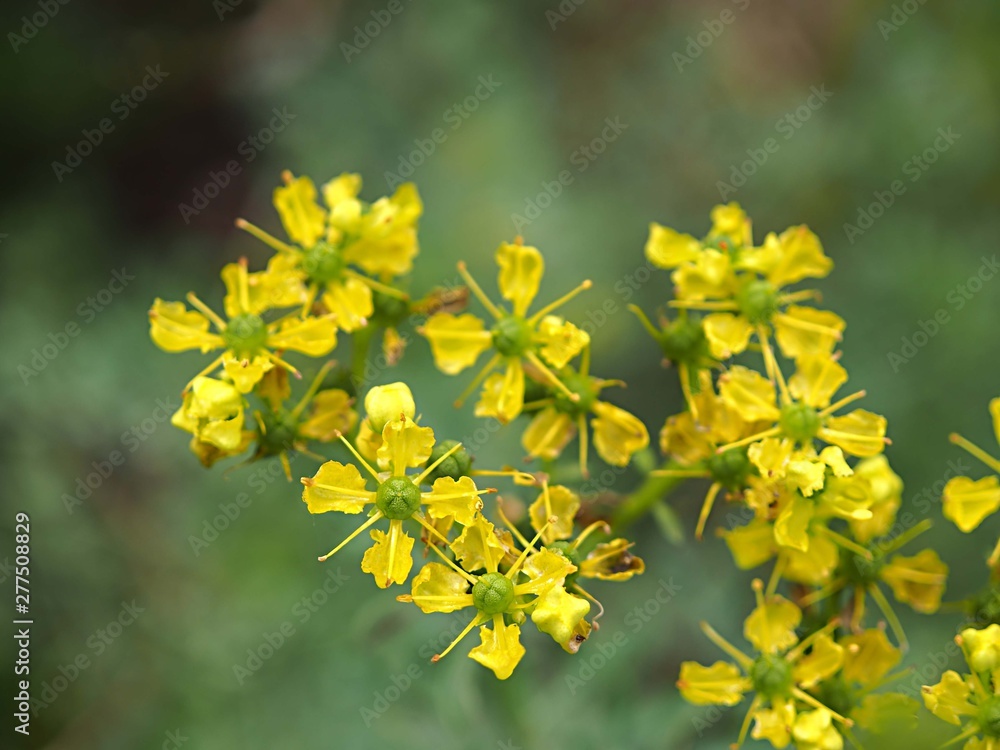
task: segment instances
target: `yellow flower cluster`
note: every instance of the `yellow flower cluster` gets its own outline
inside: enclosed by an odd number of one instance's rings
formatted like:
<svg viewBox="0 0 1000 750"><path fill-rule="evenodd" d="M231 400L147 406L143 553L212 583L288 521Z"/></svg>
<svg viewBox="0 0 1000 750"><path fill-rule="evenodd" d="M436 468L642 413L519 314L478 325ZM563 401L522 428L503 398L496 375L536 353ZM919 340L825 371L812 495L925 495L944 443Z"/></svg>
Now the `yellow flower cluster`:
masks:
<svg viewBox="0 0 1000 750"><path fill-rule="evenodd" d="M536 304L546 267L541 252L518 237L496 249L498 299L487 294L462 262L457 267L465 286L411 298L406 279L418 254L417 224L424 207L412 183L370 203L360 199L361 178L347 173L320 186L286 172L273 198L286 240L240 219L236 224L274 251L260 271L243 259L222 268L222 315L189 292L185 302L156 300L149 314L152 341L167 352L199 351L212 357L187 384L173 423L191 435L191 449L204 465L249 452L248 460L278 456L290 480L294 455L319 462L302 480L302 499L311 514L339 513L365 517L321 562L366 532L370 542L359 563L379 588L409 586L397 599L428 613L467 612L469 624L435 662L478 627L479 641L467 655L505 680L525 654L520 630L528 621L573 655L597 629L603 606L585 587L590 579L621 582L645 571L632 546L570 485L588 475L593 456L616 468L635 462L648 478L629 498L611 498L610 519L633 518L662 500L662 489L681 480L708 480L694 535L700 539L722 503L728 516L717 532L739 570L771 565L768 580L754 579L755 607L743 623L749 654L703 623L702 632L731 658L708 666L686 660L677 683L683 697L697 705L750 703L736 746L751 736L779 748L841 750L858 729L877 733L914 719L917 702L880 689L896 678L907 638L887 595L923 614L939 610L949 568L931 548L909 554L902 550L931 525L901 511L903 485L885 457L887 422L884 416L853 406L866 392L840 392L849 379L839 350L847 324L838 314L816 307L820 293L797 285L827 276L834 266L815 234L801 225L754 243L750 220L737 203L714 207L708 234L701 239L652 223L644 253L651 264L670 272L675 294L655 323L637 306L630 307L678 374L685 408L665 421L658 438L667 465L654 470L644 421L604 398L606 389L624 383L591 375L591 336L562 309L593 284L587 279L547 304ZM398 364L409 325L427 340L437 369L452 376L483 362L454 405L479 391L473 414L505 426L520 420L524 460L540 462L545 472L476 468L468 448L426 426L407 383L371 384L367 357L378 332L387 368ZM980 630L964 630L959 640L971 669L966 677L950 671L923 692L927 708L961 728L966 750L1000 748L1000 624ZM951 479L944 492L944 514L967 533L1000 508L1000 477ZM290 357L327 358L339 337L349 339L351 364L323 361L294 398L290 377L303 377ZM529 502L506 502L483 482L502 478ZM955 441L1000 475L1000 461L956 434ZM975 603L976 613L1000 622L999 597ZM989 405L1000 442L1000 397ZM464 311L471 297L483 307L484 316ZM1000 541L989 562L1000 570ZM560 460L574 438L579 452ZM320 444L340 455L316 454Z"/></svg>

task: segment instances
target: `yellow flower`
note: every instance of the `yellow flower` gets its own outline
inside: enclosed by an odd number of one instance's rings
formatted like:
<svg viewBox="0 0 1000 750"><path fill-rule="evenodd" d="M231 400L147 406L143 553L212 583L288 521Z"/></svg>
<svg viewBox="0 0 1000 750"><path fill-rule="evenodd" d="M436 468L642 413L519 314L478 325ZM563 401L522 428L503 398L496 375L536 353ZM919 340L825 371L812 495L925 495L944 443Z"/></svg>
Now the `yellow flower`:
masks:
<svg viewBox="0 0 1000 750"><path fill-rule="evenodd" d="M793 733L802 705L818 710L828 711L832 719L850 727L851 721L829 709L809 692L819 688L840 670L844 662L844 648L831 638L830 633L836 626L835 622L817 631L800 641L795 632L803 619L799 608L782 597L765 591L762 582L756 579L753 584L758 605L744 623L744 635L758 654L755 659L732 645L706 623L700 625L709 639L735 660L735 664L719 662L708 668L693 662L682 662L678 688L685 699L698 705L737 705L748 691L755 693L735 747L743 744L752 719L756 720L753 737L770 740L777 748L788 744L790 728Z"/></svg>
<svg viewBox="0 0 1000 750"><path fill-rule="evenodd" d="M423 612L452 612L472 607L476 612L469 624L446 649L432 658L435 663L445 656L476 626L480 626L481 644L470 651L468 656L493 671L498 680L508 679L526 651L520 642L520 628L517 622L525 606L534 603L536 607L552 591L562 589L562 581L576 569L564 556L550 550L534 551L530 544L504 574L498 567L506 552L491 523L478 515L449 546L461 564L457 564L435 546L430 546L445 563L429 562L412 581L412 594L397 597L399 601L415 603ZM542 603L542 620L556 616L563 603L556 598ZM468 571L483 569L487 572L479 576Z"/></svg>
<svg viewBox="0 0 1000 750"><path fill-rule="evenodd" d="M212 378L200 376L192 381L190 389L185 393L182 406L172 417L172 424L193 434L198 441L212 445L227 453L234 453L242 442L244 419L244 402L242 394L230 383Z"/></svg>
<svg viewBox="0 0 1000 750"><path fill-rule="evenodd" d="M522 435L522 444L530 458L555 459L574 436L578 434L580 438L579 462L582 474L588 476L588 451L587 416L591 415L590 426L593 432L593 442L599 456L606 462L614 466L626 466L635 453L645 448L649 442L648 430L640 420L626 410L598 399L602 390L613 385L622 385L621 381L604 380L589 375L589 348L586 348L579 373L567 366L559 374L563 389L553 389L550 397L535 401L532 405L539 408Z"/></svg>
<svg viewBox="0 0 1000 750"><path fill-rule="evenodd" d="M367 419L374 432L381 433L386 423L398 419L403 415L410 419L415 417L416 408L412 393L406 384L401 382L371 388L365 397L364 403Z"/></svg>
<svg viewBox="0 0 1000 750"><path fill-rule="evenodd" d="M744 351L755 334L764 346L772 331L786 357L797 358L807 354L828 355L841 338L846 323L834 313L793 304L819 296L813 291L787 292L783 288L807 278L823 278L832 270L832 262L824 253L818 238L804 226L792 227L779 235L769 234L761 247L752 247L750 222L737 204L716 207L712 212L713 230L703 242L653 223L646 246L647 260L660 267L672 269L677 298L670 304L675 307L709 312L701 323L712 355L722 360Z"/></svg>
<svg viewBox="0 0 1000 750"><path fill-rule="evenodd" d="M274 191L274 203L292 245L283 242L242 219L236 224L263 241L279 253L268 266L292 276L300 286L304 312L319 295L326 310L335 315L337 327L349 332L365 326L374 311L372 291L379 291L394 297L405 298L405 294L366 275L389 278L407 274L418 251L416 224L422 212L422 204L413 183L401 184L392 197L383 197L369 205L360 201L361 177L354 174L344 174L321 187L325 208L318 205L319 192L310 177L295 178L287 171L282 174L285 184ZM366 273L360 273L349 266L356 266Z"/></svg>
<svg viewBox="0 0 1000 750"><path fill-rule="evenodd" d="M1000 507L1000 478L996 474L976 480L964 476L954 477L946 485L943 492L943 514L965 533L971 532ZM991 470L1000 474L1000 461L976 445L957 434L951 434L950 440L987 465ZM991 400L989 407L997 440L1000 444L1000 397ZM1000 541L999 539L988 561L991 567L996 567L1000 561Z"/></svg>
<svg viewBox="0 0 1000 750"><path fill-rule="evenodd" d="M1000 650L1000 628L994 625L984 630L966 629L955 639L961 648L970 668L968 674L962 675L952 670L946 671L936 685L922 687L925 707L938 718L962 728L962 732L947 745L968 739L964 747L968 750L992 750L1000 740L1000 672L997 655Z"/></svg>
<svg viewBox="0 0 1000 750"><path fill-rule="evenodd" d="M547 382L573 400L579 397L569 391L550 368L561 369L590 343L588 334L570 323L550 313L591 285L589 279L566 295L529 316L528 310L536 295L544 270L543 258L536 248L522 245L519 237L516 242L500 244L495 257L500 269L498 283L501 294L512 306L510 311L490 300L467 271L464 262L457 267L469 287L494 319L493 327L488 330L483 320L471 314L437 313L419 331L429 340L437 368L448 374L456 374L475 363L483 352L492 348L495 353L456 402L459 406L471 391L483 382L482 394L475 410L477 416L493 417L504 423L511 421L521 413L524 403L524 361L533 366ZM502 365L504 373L493 372Z"/></svg>
<svg viewBox="0 0 1000 750"><path fill-rule="evenodd" d="M463 526L472 524L482 504L478 496L494 490L478 490L471 477L463 477L457 481L450 478L438 478L429 491L421 488L437 464L432 464L417 475L407 475L406 470L420 466L426 462L434 445L434 434L430 428L420 427L404 417L386 423L382 435L383 442L377 453L379 467L389 470L387 475L377 473L342 436L342 441L377 484L376 491L368 491L366 480L355 466L332 461L324 463L314 477L301 479L304 485L303 500L312 514L334 511L352 514L360 513L372 504L369 519L330 552L318 559L326 560L357 536L383 518L389 519L389 531L372 530L371 536L375 543L364 555L362 570L373 575L378 586L384 588L392 584L405 582L411 568L413 539L403 530L403 521L413 519L432 534L439 534L427 519L452 518Z"/></svg>
<svg viewBox="0 0 1000 750"><path fill-rule="evenodd" d="M298 318L295 314L266 323L263 314L285 302L268 294L253 291L270 287L271 272L248 274L245 260L224 267L222 274L227 290L225 309L228 320L224 320L191 293L186 297L195 310L188 310L184 304L156 299L149 313L151 338L161 348L170 353L198 349L203 353L221 349L222 353L198 374L206 375L221 367L241 393L249 393L268 370L276 364L298 375L298 371L274 352L291 349L314 357L328 354L336 345L336 331L332 316ZM214 324L216 332L208 330Z"/></svg>
<svg viewBox="0 0 1000 750"><path fill-rule="evenodd" d="M760 421L773 426L718 449L722 450L756 442L771 437L787 438L796 445L812 447L816 438L839 447L844 453L861 457L879 455L889 441L885 436L886 422L884 417L859 408L841 417L834 414L844 406L866 395L863 390L831 403L832 397L847 379L847 374L833 356L806 356L798 359L796 374L786 383L774 358L764 351L770 377L779 384L777 393L771 380L752 370L741 366L731 367L719 380L720 395L724 401L746 421Z"/></svg>

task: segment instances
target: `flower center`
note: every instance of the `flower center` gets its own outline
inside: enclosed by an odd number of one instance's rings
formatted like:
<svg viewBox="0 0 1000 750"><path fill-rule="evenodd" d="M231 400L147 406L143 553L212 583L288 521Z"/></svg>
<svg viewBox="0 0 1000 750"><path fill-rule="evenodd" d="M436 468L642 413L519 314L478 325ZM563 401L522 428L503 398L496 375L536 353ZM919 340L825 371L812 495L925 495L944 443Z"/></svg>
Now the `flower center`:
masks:
<svg viewBox="0 0 1000 750"><path fill-rule="evenodd" d="M746 448L732 448L720 454L711 455L707 463L707 467L714 482L718 482L731 491L737 491L743 488L747 477L753 469L748 457Z"/></svg>
<svg viewBox="0 0 1000 750"><path fill-rule="evenodd" d="M532 341L532 328L523 317L515 315L509 315L497 321L492 330L493 344L497 351L504 356L511 357L519 357L528 349Z"/></svg>
<svg viewBox="0 0 1000 750"><path fill-rule="evenodd" d="M980 706L978 717L978 722L983 732L988 736L994 738L1000 737L1000 696L991 696Z"/></svg>
<svg viewBox="0 0 1000 750"><path fill-rule="evenodd" d="M871 561L858 554L848 551L842 551L842 569L845 577L856 586L864 587L877 583L880 573L885 564L883 556L876 551Z"/></svg>
<svg viewBox="0 0 1000 750"><path fill-rule="evenodd" d="M287 412L275 413L268 410L260 412L264 427L259 436L259 453L264 456L277 455L283 451L291 449L297 434L297 421Z"/></svg>
<svg viewBox="0 0 1000 750"><path fill-rule="evenodd" d="M389 520L404 520L410 518L419 507L421 503L421 494L419 489L408 477L391 477L379 485L376 495L375 505Z"/></svg>
<svg viewBox="0 0 1000 750"><path fill-rule="evenodd" d="M806 443L815 437L821 426L821 421L816 409L804 403L793 402L782 407L779 422L779 427L786 436L800 443Z"/></svg>
<svg viewBox="0 0 1000 750"><path fill-rule="evenodd" d="M765 654L758 658L750 667L749 676L755 691L766 699L784 698L788 695L793 683L792 667L786 660L778 656Z"/></svg>
<svg viewBox="0 0 1000 750"><path fill-rule="evenodd" d="M740 310L752 325L756 325L768 322L778 308L777 293L769 282L761 280L755 280L742 287L737 294L736 300Z"/></svg>
<svg viewBox="0 0 1000 750"><path fill-rule="evenodd" d="M681 316L670 322L661 332L660 344L666 358L673 363L692 363L708 353L707 342L701 322L688 316Z"/></svg>
<svg viewBox="0 0 1000 750"><path fill-rule="evenodd" d="M222 333L222 337L228 349L232 350L239 356L252 356L265 347L267 338L266 325L260 316L252 313L241 313L230 319L225 329Z"/></svg>
<svg viewBox="0 0 1000 750"><path fill-rule="evenodd" d="M468 476L471 469L472 459L463 446L443 460L427 478L427 483L431 484L439 478L446 477L456 480L463 476ZM435 444L427 461L426 466L432 465L459 443L454 440L444 440Z"/></svg>
<svg viewBox="0 0 1000 750"><path fill-rule="evenodd" d="M472 594L475 607L485 615L493 615L505 613L514 600L514 585L507 577L497 572L491 572L484 575L473 585Z"/></svg>
<svg viewBox="0 0 1000 750"><path fill-rule="evenodd" d="M589 412L599 396L599 390L591 377L575 373L570 373L561 378L568 391L575 394L579 397L577 401L573 401L566 392L561 389L554 392L554 405L557 410L575 417Z"/></svg>
<svg viewBox="0 0 1000 750"><path fill-rule="evenodd" d="M302 267L310 281L323 285L340 278L345 266L343 258L338 249L323 240L303 252Z"/></svg>

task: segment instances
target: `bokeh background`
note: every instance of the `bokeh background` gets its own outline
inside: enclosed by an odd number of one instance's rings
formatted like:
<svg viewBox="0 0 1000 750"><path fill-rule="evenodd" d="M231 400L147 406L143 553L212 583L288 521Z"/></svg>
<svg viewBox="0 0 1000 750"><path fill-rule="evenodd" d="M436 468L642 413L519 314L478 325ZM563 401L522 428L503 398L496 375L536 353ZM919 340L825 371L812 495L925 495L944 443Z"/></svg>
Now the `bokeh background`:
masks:
<svg viewBox="0 0 1000 750"><path fill-rule="evenodd" d="M426 204L413 289L422 291L450 278L460 257L493 288L492 251L563 169L573 180L519 231L547 257L546 298L590 276L596 287L570 311L585 318L611 300L615 308L594 335L594 372L629 382L616 401L640 413L653 434L682 405L675 380L624 305L633 301L652 311L668 298L667 274L646 272L641 248L651 219L700 235L726 181L762 233L806 222L820 235L837 268L822 285L826 303L849 322L843 360L872 409L889 417L892 462L905 481L908 508L935 494L957 452L946 440L951 429L992 446L986 402L998 394L1000 279L989 279L958 303L962 287L997 252L1000 148L1000 7L994 2L616 2L323 3L314 0L52 3L5 3L1 30L15 34L0 51L4 98L0 300L4 377L1 395L3 590L12 599L13 516L22 510L32 517L32 691L58 686L24 740L5 717L3 746L58 748L550 748L727 748L744 713L685 706L673 687L680 660L718 657L696 628L704 618L735 639L750 604L749 575L735 571L720 540L672 542L651 517L633 529L649 572L628 584L595 586L608 609L601 632L574 658L535 632L516 675L502 684L459 651L434 667L426 659L455 630L451 616L426 616L377 589L359 569L360 543L322 566L314 559L353 526L353 518L311 517L274 462L207 472L187 452L187 437L163 419L202 358L162 353L149 342L146 311L155 296L178 300L190 289L216 304L221 296L218 268L243 254L259 266L267 250L232 226L237 215L277 229L269 197L284 167L323 180L347 170L363 174L369 199L388 192L386 176L438 127L448 136L412 173ZM406 378L438 432L461 438L477 428L470 411L450 408L455 389L467 381L437 374L424 342L416 340L397 369L379 373L380 382ZM960 600L986 582L981 561L1000 528L995 519L969 539L941 518L929 536L953 569L946 600ZM921 617L900 608L913 645L907 663L933 682L949 662L942 650L960 622L956 614ZM517 429L494 435L477 453L480 465L498 465L520 457ZM114 129L68 173L53 166L106 116ZM877 747L931 747L952 735L948 726L926 717L917 735L883 740ZM286 622L295 632L243 682L233 671ZM859 235L845 228L897 179L906 189ZM126 458L83 502L66 503L83 479L117 450ZM194 215L181 211L231 159L240 171ZM193 541L243 491L252 499L205 548ZM689 532L705 487L694 483L668 499ZM167 73L132 109L118 99L144 79L147 66ZM907 356L901 347L941 309L949 321ZM475 95L480 75L498 83L454 128L454 106ZM666 584L677 593L644 622L635 615ZM602 136L608 118L622 125L592 161L580 150ZM328 582L336 591L306 619L300 603ZM80 328L53 356L31 362L71 322ZM739 187L731 184L749 151L768 156ZM607 489L624 494L640 480L630 471ZM287 112L284 128L265 137L276 110ZM47 19L29 39L23 16ZM300 456L295 475L313 474L316 464ZM14 693L12 669L4 668L4 696ZM108 289L115 270L135 278ZM924 170L912 159L931 148Z"/></svg>

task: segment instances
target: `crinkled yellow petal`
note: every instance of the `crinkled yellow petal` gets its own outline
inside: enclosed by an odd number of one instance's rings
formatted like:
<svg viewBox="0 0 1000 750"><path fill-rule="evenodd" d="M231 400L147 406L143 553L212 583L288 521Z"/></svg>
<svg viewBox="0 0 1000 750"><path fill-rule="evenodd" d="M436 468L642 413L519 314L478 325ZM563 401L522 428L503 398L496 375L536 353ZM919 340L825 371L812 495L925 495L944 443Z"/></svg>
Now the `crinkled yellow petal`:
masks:
<svg viewBox="0 0 1000 750"><path fill-rule="evenodd" d="M367 490L365 480L353 464L344 464L334 461L328 461L323 464L305 487L302 498L311 514L316 514L334 511L351 514L361 513L367 504L374 503L375 493Z"/></svg>
<svg viewBox="0 0 1000 750"><path fill-rule="evenodd" d="M449 313L437 313L431 317L423 327L421 332L430 343L436 366L444 373L453 375L474 364L480 354L492 346L492 336L485 328L483 321L474 315L466 314L456 316Z"/></svg>
<svg viewBox="0 0 1000 750"><path fill-rule="evenodd" d="M775 542L784 547L790 547L804 552L808 551L810 542L809 527L815 515L816 504L811 500L794 493L791 501L781 510L775 522L774 529Z"/></svg>
<svg viewBox="0 0 1000 750"><path fill-rule="evenodd" d="M742 366L734 366L719 379L720 394L724 401L746 421L775 421L781 416L776 404L775 386L761 374Z"/></svg>
<svg viewBox="0 0 1000 750"><path fill-rule="evenodd" d="M842 638L840 642L845 649L843 672L844 679L849 683L856 683L863 686L875 686L902 660L902 653L890 643L884 631L876 627Z"/></svg>
<svg viewBox="0 0 1000 750"><path fill-rule="evenodd" d="M578 569L561 552L547 548L542 548L540 552L529 555L524 564L523 571L530 578L528 582L515 585L515 595L520 596L528 594L539 596L554 585L563 585L565 578Z"/></svg>
<svg viewBox="0 0 1000 750"><path fill-rule="evenodd" d="M248 393L253 390L255 386L274 365L265 355L258 355L250 359L242 359L230 356L223 360L223 367L226 374L233 382L236 388L242 393Z"/></svg>
<svg viewBox="0 0 1000 750"><path fill-rule="evenodd" d="M298 431L301 436L325 442L336 440L339 434L348 434L358 421L358 413L352 408L354 401L345 391L338 389L326 389L316 393L310 403L308 416L300 423Z"/></svg>
<svg viewBox="0 0 1000 750"><path fill-rule="evenodd" d="M819 437L827 442L838 446L846 453L861 457L873 456L883 452L885 445L884 439L887 426L886 417L858 408L844 416L828 417L818 433Z"/></svg>
<svg viewBox="0 0 1000 750"><path fill-rule="evenodd" d="M701 243L690 235L679 233L672 229L654 222L649 225L649 235L644 249L645 255L648 261L659 268L668 269L696 260L701 249Z"/></svg>
<svg viewBox="0 0 1000 750"><path fill-rule="evenodd" d="M790 701L779 701L769 709L758 710L754 715L755 723L751 735L753 739L769 741L774 748L786 748L791 740L791 731L796 715L794 704Z"/></svg>
<svg viewBox="0 0 1000 750"><path fill-rule="evenodd" d="M381 431L374 430L368 418L361 421L361 422L355 442L355 446L361 455L371 462L376 462L378 451L382 444L382 438Z"/></svg>
<svg viewBox="0 0 1000 750"><path fill-rule="evenodd" d="M214 419L204 422L195 433L198 439L203 442L217 447L224 451L231 452L236 451L242 443L244 420L242 409L229 419Z"/></svg>
<svg viewBox="0 0 1000 750"><path fill-rule="evenodd" d="M789 547L782 548L782 556L784 563L782 570L782 576L788 580L809 585L820 586L830 582L833 573L840 561L840 552L838 547L834 542L823 536L814 536L809 538L809 546L807 552Z"/></svg>
<svg viewBox="0 0 1000 750"><path fill-rule="evenodd" d="M580 507L580 497L567 487L560 485L553 485L548 487L547 493L543 490L529 508L529 515L532 526L536 532L544 526L551 517L556 519L544 532L542 538L544 545L557 540L567 539L572 536L574 519ZM546 503L546 493L548 498L548 503Z"/></svg>
<svg viewBox="0 0 1000 750"><path fill-rule="evenodd" d="M969 700L972 692L970 685L956 672L948 669L942 676L940 681L932 686L924 686L922 692L926 708L937 717L954 725L962 725L963 717L976 715L977 709Z"/></svg>
<svg viewBox="0 0 1000 750"><path fill-rule="evenodd" d="M927 614L933 613L938 610L945 587L948 571L948 567L933 549L926 549L911 557L896 555L881 569L881 578L892 588L895 598L900 602L909 604L916 611Z"/></svg>
<svg viewBox="0 0 1000 750"><path fill-rule="evenodd" d="M734 355L741 353L747 348L753 328L745 316L724 312L709 314L703 318L703 327L712 355L718 359L727 359Z"/></svg>
<svg viewBox="0 0 1000 750"><path fill-rule="evenodd" d="M749 241L748 236L749 219L738 202L731 202L730 203L713 207L710 214L712 222L711 235L724 235L732 239L739 244Z"/></svg>
<svg viewBox="0 0 1000 750"><path fill-rule="evenodd" d="M982 629L968 628L961 632L962 645L969 665L975 672L980 673L995 670L1000 664L1000 625L993 623Z"/></svg>
<svg viewBox="0 0 1000 750"><path fill-rule="evenodd" d="M571 416L550 406L538 412L532 419L522 436L522 445L527 452L529 456L549 460L556 458L576 433L576 425Z"/></svg>
<svg viewBox="0 0 1000 750"><path fill-rule="evenodd" d="M189 444L189 449L199 460L201 464L207 468L211 468L217 461L244 452L256 438L256 432L249 430L244 430L239 444L234 450L223 450L216 446L199 440L197 436L193 436Z"/></svg>
<svg viewBox="0 0 1000 750"><path fill-rule="evenodd" d="M795 445L791 440L783 438L767 438L750 445L747 452L748 457L764 478L784 476Z"/></svg>
<svg viewBox="0 0 1000 750"><path fill-rule="evenodd" d="M401 521L393 520L390 524L390 532L386 533L376 529L370 532L375 544L367 550L362 558L361 569L365 572L372 574L378 587L385 588L394 583L401 584L405 582L412 567L412 551L414 540L402 530ZM392 559L392 570L388 568Z"/></svg>
<svg viewBox="0 0 1000 750"><path fill-rule="evenodd" d="M316 317L303 320L295 318L287 319L278 325L277 331L269 329L267 344L270 348L283 350L287 349L297 351L313 357L323 356L331 351L337 343L335 322L328 317Z"/></svg>
<svg viewBox="0 0 1000 750"><path fill-rule="evenodd" d="M836 361L827 355L806 355L797 361L795 374L788 381L789 390L795 398L815 408L824 408L831 403L832 397L848 378L846 370Z"/></svg>
<svg viewBox="0 0 1000 750"><path fill-rule="evenodd" d="M818 636L813 640L810 651L795 663L793 669L793 678L799 687L807 689L813 687L839 670L844 662L844 648L833 640L830 636L824 633Z"/></svg>
<svg viewBox="0 0 1000 750"><path fill-rule="evenodd" d="M768 281L776 287L782 287L807 278L824 278L832 269L833 263L823 250L819 238L805 226L790 227L778 237L781 252L777 262L767 275Z"/></svg>
<svg viewBox="0 0 1000 750"><path fill-rule="evenodd" d="M506 552L504 546L496 535L493 524L480 515L475 517L473 521L463 529L462 533L451 543L450 547L465 570L474 571L484 569L490 572L496 571L498 563L502 560Z"/></svg>
<svg viewBox="0 0 1000 750"><path fill-rule="evenodd" d="M197 377L192 382L191 387L185 399L185 410L192 417L196 419L225 419L232 418L233 414L243 409L243 396L231 383L207 377Z"/></svg>
<svg viewBox="0 0 1000 750"><path fill-rule="evenodd" d="M730 663L719 661L707 667L695 662L682 662L677 684L681 694L688 702L697 705L717 705L734 706L741 702L745 693L751 688L750 681L742 675L738 667Z"/></svg>
<svg viewBox="0 0 1000 750"><path fill-rule="evenodd" d="M334 314L336 327L347 332L351 332L366 325L374 310L371 290L367 285L355 278L348 277L341 281L335 281L328 284L322 297L323 304L328 311Z"/></svg>
<svg viewBox="0 0 1000 750"><path fill-rule="evenodd" d="M345 258L371 275L397 277L408 273L412 270L413 260L420 251L416 227L417 220L422 213L423 207L416 189L412 183L404 183L398 187L393 197L380 197L360 219L356 231L357 239L345 248Z"/></svg>
<svg viewBox="0 0 1000 750"><path fill-rule="evenodd" d="M482 388L480 398L474 409L475 416L494 417L504 424L512 421L521 413L524 402L524 372L521 360L514 358L507 358L505 373L494 373L487 378Z"/></svg>
<svg viewBox="0 0 1000 750"><path fill-rule="evenodd" d="M773 557L777 551L771 524L762 520L754 520L749 524L723 532L723 538L729 548L737 567L746 570L752 569L761 565Z"/></svg>
<svg viewBox="0 0 1000 750"><path fill-rule="evenodd" d="M781 256L781 243L777 235L772 232L766 235L763 244L758 247L746 248L740 253L736 268L740 270L746 270L753 271L763 276L767 276L770 271L776 266Z"/></svg>
<svg viewBox="0 0 1000 750"><path fill-rule="evenodd" d="M828 446L820 452L819 457L821 461L831 468L835 476L842 477L852 476L853 471L846 461L842 451L839 447L833 446Z"/></svg>
<svg viewBox="0 0 1000 750"><path fill-rule="evenodd" d="M322 186L323 199L328 207L332 209L342 202L355 199L361 190L362 180L360 174L343 173L337 177L329 181Z"/></svg>
<svg viewBox="0 0 1000 750"><path fill-rule="evenodd" d="M273 201L289 239L306 248L310 248L323 236L325 229L326 213L317 203L318 194L315 185L310 178L303 176L294 179L289 183L274 190Z"/></svg>
<svg viewBox="0 0 1000 750"><path fill-rule="evenodd" d="M627 539L617 538L605 543L600 543L580 562L579 573L583 577L617 581L626 580L645 571L645 565L642 559L630 553L631 544Z"/></svg>
<svg viewBox="0 0 1000 750"><path fill-rule="evenodd" d="M796 744L796 750L842 750L844 746L844 740L832 722L832 713L826 709L816 709L816 710L800 713L796 718L792 731L792 736Z"/></svg>
<svg viewBox="0 0 1000 750"><path fill-rule="evenodd" d="M519 641L520 630L517 624L504 625L502 617L494 617L493 629L485 625L480 627L481 645L474 648L469 652L469 657L492 670L497 678L503 680L510 676L526 651Z"/></svg>
<svg viewBox="0 0 1000 750"><path fill-rule="evenodd" d="M633 454L647 447L649 443L648 431L642 421L625 410L603 401L596 401L592 408L595 417L591 421L595 449L604 461L615 466L626 466Z"/></svg>
<svg viewBox="0 0 1000 750"><path fill-rule="evenodd" d="M498 283L502 297L511 302L515 315L524 316L537 293L544 270L544 263L541 253L534 247L511 243L502 243L497 250L495 257L499 270Z"/></svg>
<svg viewBox="0 0 1000 750"><path fill-rule="evenodd" d="M558 316L548 315L541 320L532 339L540 346L539 353L543 359L555 368L560 369L581 352L590 342L589 334Z"/></svg>
<svg viewBox="0 0 1000 750"><path fill-rule="evenodd" d="M763 605L757 606L744 622L744 636L760 653L773 653L782 652L795 645L799 641L795 631L801 622L802 616L801 610L792 602L779 595L771 596Z"/></svg>
<svg viewBox="0 0 1000 750"><path fill-rule="evenodd" d="M204 353L224 345L220 335L209 333L210 322L202 313L187 309L182 302L167 302L157 298L149 312L150 334L154 343L162 349L169 352L179 352L198 348Z"/></svg>
<svg viewBox="0 0 1000 750"><path fill-rule="evenodd" d="M561 586L554 586L537 598L534 608L531 613L531 619L540 631L548 634L561 646L569 652L579 622L590 612L590 604L586 599L569 593Z"/></svg>
<svg viewBox="0 0 1000 750"><path fill-rule="evenodd" d="M391 470L394 476L404 476L406 468L415 468L424 464L430 456L435 442L434 433L430 427L420 427L411 419L395 419L386 423L382 432L382 443L377 452L377 463L382 470Z"/></svg>
<svg viewBox="0 0 1000 750"><path fill-rule="evenodd" d="M710 298L723 298L731 296L735 289L735 277L730 256L713 249L706 249L701 251L695 261L681 266L672 273L671 277L676 287L676 295L678 299L695 301Z"/></svg>
<svg viewBox="0 0 1000 750"><path fill-rule="evenodd" d="M853 537L863 544L876 537L887 534L894 523L901 503L902 481L892 470L884 454L863 459L855 467L854 474L868 483L873 501L869 509L873 516L867 520L849 520Z"/></svg>
<svg viewBox="0 0 1000 750"><path fill-rule="evenodd" d="M710 439L710 435L696 425L692 414L686 411L680 414L668 417L660 431L659 440L661 452L666 456L671 457L684 464L689 465L712 457L715 453L715 445Z"/></svg>
<svg viewBox="0 0 1000 750"><path fill-rule="evenodd" d="M412 592L413 602L425 613L439 612L444 613L456 611L473 605L472 597L469 591L469 581L464 577L447 566L436 562L429 562L424 565L412 581Z"/></svg>
<svg viewBox="0 0 1000 750"><path fill-rule="evenodd" d="M815 493L823 489L825 481L826 464L818 460L799 459L789 461L786 467L786 484L791 489L798 490L804 497L810 497Z"/></svg>
<svg viewBox="0 0 1000 750"><path fill-rule="evenodd" d="M477 487L472 479L467 476L462 476L457 480L447 477L440 477L434 483L430 492L422 493L422 500L427 509L427 514L434 519L454 518L459 524L466 526L472 523L477 512L481 509L483 504L479 496Z"/></svg>
<svg viewBox="0 0 1000 750"><path fill-rule="evenodd" d="M846 323L841 317L832 312L809 307L791 305L782 313L774 316L773 322L777 344L784 355L791 359L798 359L805 356L829 356L841 339Z"/></svg>
<svg viewBox="0 0 1000 750"><path fill-rule="evenodd" d="M994 475L977 480L961 476L950 479L943 490L943 506L942 511L945 517L952 521L961 531L968 533L977 528L984 519L994 513L1000 506L1000 479Z"/></svg>
<svg viewBox="0 0 1000 750"><path fill-rule="evenodd" d="M305 301L307 292L302 280L304 275L297 267L296 259L287 255L279 255L272 258L266 271L249 273L241 263L230 263L223 267L221 275L227 289L227 293L224 298L224 310L227 317L232 318L244 313L258 314L271 309L297 306ZM246 284L246 300L242 296L242 284Z"/></svg>

